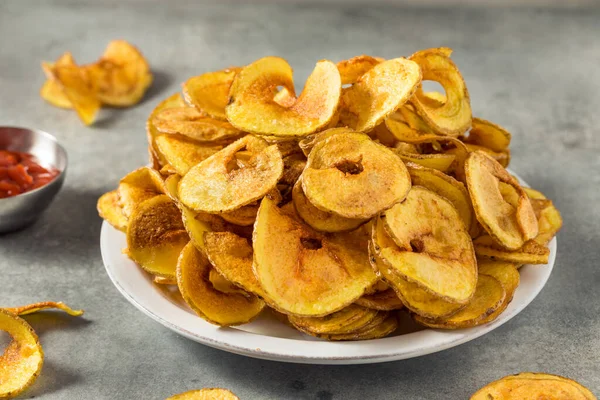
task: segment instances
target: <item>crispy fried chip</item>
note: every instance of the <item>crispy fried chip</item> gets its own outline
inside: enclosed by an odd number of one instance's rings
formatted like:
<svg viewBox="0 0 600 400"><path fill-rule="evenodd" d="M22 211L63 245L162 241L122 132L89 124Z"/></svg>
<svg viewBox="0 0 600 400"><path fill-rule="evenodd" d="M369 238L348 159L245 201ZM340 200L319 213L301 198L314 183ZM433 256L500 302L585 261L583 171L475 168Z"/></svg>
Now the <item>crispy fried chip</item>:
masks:
<svg viewBox="0 0 600 400"><path fill-rule="evenodd" d="M176 285L177 283L176 278L170 277L155 276L153 279L153 282L160 285Z"/></svg>
<svg viewBox="0 0 600 400"><path fill-rule="evenodd" d="M505 300L501 306L482 321L482 324L488 323L496 319L507 307L512 300L515 292L520 282L520 275L515 264L504 262L499 262L488 260L478 260L478 270L480 274L492 276L500 282L506 292Z"/></svg>
<svg viewBox="0 0 600 400"><path fill-rule="evenodd" d="M49 309L58 309L63 311L72 316L80 316L84 314L84 310L75 310L66 305L65 303L61 302L45 301L47 302L40 302L27 305L23 306L16 307L4 308L6 310L16 315L26 315Z"/></svg>
<svg viewBox="0 0 600 400"><path fill-rule="evenodd" d="M400 107L413 95L421 81L421 70L417 64L404 58L396 58L379 63L365 73L350 87L344 90L342 96L343 107L356 118L356 123L349 126L358 132L369 132Z"/></svg>
<svg viewBox="0 0 600 400"><path fill-rule="evenodd" d="M531 203L537 218L539 227L538 234L533 240L543 246L547 246L547 245L561 228L563 223L562 218L558 210L550 200L545 199L544 195L537 191L527 188L523 188L530 198ZM533 196L538 196L537 198Z"/></svg>
<svg viewBox="0 0 600 400"><path fill-rule="evenodd" d="M371 140L367 135L358 133L344 133L331 136L317 143L309 155L302 181L302 187L308 200L319 209L348 218L369 218L404 199L410 187L410 176L404 164L391 150Z"/></svg>
<svg viewBox="0 0 600 400"><path fill-rule="evenodd" d="M148 167L143 167L129 173L121 179L118 190L120 202L123 210L123 214L128 218L130 217L136 207L144 201L158 195L166 192L163 179L157 171Z"/></svg>
<svg viewBox="0 0 600 400"><path fill-rule="evenodd" d="M89 86L86 74L81 68L75 65L55 65L51 69L54 80L59 84L62 91L73 107L76 111L79 117L86 125L90 125L94 122L101 107L101 103L98 99L93 91Z"/></svg>
<svg viewBox="0 0 600 400"><path fill-rule="evenodd" d="M514 375L507 376L491 383L482 388L472 395L471 400L521 400L525 399L554 400L597 400L592 392L577 382L560 376L541 373L524 372Z"/></svg>
<svg viewBox="0 0 600 400"><path fill-rule="evenodd" d="M163 155L158 150L155 141L156 137L160 135L160 133L154 125L153 122L156 116L165 109L184 107L185 103L179 92L161 101L154 109L151 113L146 122L146 131L149 148L150 157L154 168L158 169L167 163Z"/></svg>
<svg viewBox="0 0 600 400"><path fill-rule="evenodd" d="M506 298L506 292L502 284L492 276L480 274L477 281L477 288L473 297L466 307L456 313L447 319L433 320L417 315L413 317L418 323L432 328L443 329L461 329L476 326L486 322L488 317L502 306Z"/></svg>
<svg viewBox="0 0 600 400"><path fill-rule="evenodd" d="M403 304L397 294L392 288L379 292L371 294L365 294L354 303L370 309L385 311L397 310L402 308Z"/></svg>
<svg viewBox="0 0 600 400"><path fill-rule="evenodd" d="M60 84L55 79L51 70L56 66L60 67L65 65L70 66L75 66L76 64L72 55L70 52L65 52L57 59L55 63L50 63L42 62L42 67L48 79L45 82L40 90L40 96L49 103L57 107L69 109L74 108L69 99L64 92Z"/></svg>
<svg viewBox="0 0 600 400"><path fill-rule="evenodd" d="M455 160L455 156L451 154L415 154L407 153L402 151L394 150L395 153L406 163L413 163L422 166L426 168L437 170L443 172L449 171L451 167Z"/></svg>
<svg viewBox="0 0 600 400"><path fill-rule="evenodd" d="M326 139L336 134L343 133L351 133L355 132L351 129L346 127L338 127L329 129L313 134L307 136L301 140L300 140L298 144L302 151L305 156L308 157L313 148L317 143Z"/></svg>
<svg viewBox="0 0 600 400"><path fill-rule="evenodd" d="M210 72L188 79L183 85L183 94L187 102L195 107L198 111L206 113L216 119L226 121L225 109L229 100L229 90L237 73L242 69L238 67L232 67L220 71Z"/></svg>
<svg viewBox="0 0 600 400"><path fill-rule="evenodd" d="M229 390L220 388L205 388L198 390L193 390L189 391L169 397L167 400L239 400L239 398Z"/></svg>
<svg viewBox="0 0 600 400"><path fill-rule="evenodd" d="M209 280L211 265L206 257L190 242L182 249L177 266L177 283L182 296L188 305L202 318L211 323L222 326L228 326L237 325L249 322L261 312L264 306L264 302L255 296L238 293L225 293L216 289Z"/></svg>
<svg viewBox="0 0 600 400"><path fill-rule="evenodd" d="M196 108L190 107L175 107L165 109L156 114L152 121L153 126L160 132L171 134L180 134L194 140L202 142L210 142L238 137L242 134L239 130L232 126L229 122L217 120L206 116L199 112Z"/></svg>
<svg viewBox="0 0 600 400"><path fill-rule="evenodd" d="M344 308L331 314L321 317L303 317L290 315L289 319L292 324L299 329L305 332L310 332L313 334L343 334L353 332L363 328L374 320L379 314L377 310L371 309L357 305L352 304Z"/></svg>
<svg viewBox="0 0 600 400"><path fill-rule="evenodd" d="M397 329L398 323L395 316L384 311L378 311L376 316L373 320L363 327L355 331L349 333L335 334L316 334L310 331L306 331L304 332L314 336L333 341L364 340L371 340L387 336L392 333Z"/></svg>
<svg viewBox="0 0 600 400"><path fill-rule="evenodd" d="M266 294L267 301L275 308L288 314L303 316L321 316L337 311L359 298L378 279L369 266L367 250L367 237L361 229L351 232L326 235L319 233L302 223L292 207L286 208L292 215L285 214L268 198L264 198L261 203L253 235L254 259L254 272Z"/></svg>
<svg viewBox="0 0 600 400"><path fill-rule="evenodd" d="M165 194L169 196L173 202L179 206L178 189L179 181L181 180L181 176L176 174L172 174L167 177L164 181Z"/></svg>
<svg viewBox="0 0 600 400"><path fill-rule="evenodd" d="M5 310L0 309L0 331L5 331L12 337L12 341L8 345L0 356L0 398L10 398L15 397L28 388L36 379L40 374L43 364L44 354L40 343L38 337L28 323L19 317Z"/></svg>
<svg viewBox="0 0 600 400"><path fill-rule="evenodd" d="M530 201L527 195L516 180L499 164L489 156L479 150L468 155L465 165L466 180L472 202L478 221L491 236L500 244L510 250L515 250L521 247L526 240L533 239L538 233L538 224Z"/></svg>
<svg viewBox="0 0 600 400"><path fill-rule="evenodd" d="M439 82L445 90L446 102L440 107L431 107L431 103L423 100L424 95L420 87L410 101L416 111L426 122L431 128L440 134L457 136L465 132L471 126L471 110L469 94L463 78L455 64L450 59L451 50L447 48L434 48L416 52L409 59L417 63L421 68L424 80L431 80Z"/></svg>
<svg viewBox="0 0 600 400"><path fill-rule="evenodd" d="M283 162L277 145L268 146L264 140L249 136L245 136L192 168L181 180L179 186L179 197L182 203L193 210L214 213L220 213L234 210L258 200L275 187L283 172ZM245 148L252 154L247 166L231 165L231 161L235 161L235 154Z"/></svg>
<svg viewBox="0 0 600 400"><path fill-rule="evenodd" d="M226 115L229 122L241 130L258 134L277 136L304 136L320 129L327 125L334 116L340 99L341 85L340 75L336 66L330 61L319 61L306 82L302 93L292 105L287 106L277 103L274 99L278 86L282 86L293 95L295 91L292 77L292 69L286 61L278 57L266 57L256 61L242 69L236 76L231 87L229 95L229 103L226 108Z"/></svg>
<svg viewBox="0 0 600 400"><path fill-rule="evenodd" d="M164 157L166 161L173 169L178 174L183 176L193 167L202 161L221 150L224 146L205 144L189 140L186 136L167 134L156 137L156 145L158 150Z"/></svg>
<svg viewBox="0 0 600 400"><path fill-rule="evenodd" d="M97 206L97 210L101 218L105 220L114 227L119 230L125 232L127 228L128 220L123 212L123 208L120 203L118 190L114 190L104 194L98 199Z"/></svg>
<svg viewBox="0 0 600 400"><path fill-rule="evenodd" d="M190 240L183 224L180 211L167 195L158 195L141 203L131 215L127 231L127 243L128 255L145 270L152 274L165 277L175 277L177 260L182 249Z"/></svg>
<svg viewBox="0 0 600 400"><path fill-rule="evenodd" d="M474 242L475 252L477 256L499 261L509 262L519 264L547 264L549 259L550 251L546 246L541 244L534 240L530 240L524 243L522 247L516 250L507 250L494 241L492 237L485 235L477 238Z"/></svg>
<svg viewBox="0 0 600 400"><path fill-rule="evenodd" d="M471 144L478 145L489 149L495 152L502 152L509 147L511 140L511 134L502 127L484 119L477 118L473 118L472 122L472 126L468 136L465 142Z"/></svg>
<svg viewBox="0 0 600 400"><path fill-rule="evenodd" d="M431 191L415 185L409 193L405 201L397 204L382 214L383 218L379 220L396 245L376 249L382 258L387 261L392 268L392 272L407 280L418 284L425 289L450 302L461 303L467 302L473 294L477 278L477 267L471 239L457 211L449 201ZM375 242L375 246L383 244Z"/></svg>
<svg viewBox="0 0 600 400"><path fill-rule="evenodd" d="M370 70L375 66L386 60L379 57L374 57L366 55L361 55L349 59L338 62L336 65L340 73L341 81L343 85L356 83L359 79L359 78Z"/></svg>

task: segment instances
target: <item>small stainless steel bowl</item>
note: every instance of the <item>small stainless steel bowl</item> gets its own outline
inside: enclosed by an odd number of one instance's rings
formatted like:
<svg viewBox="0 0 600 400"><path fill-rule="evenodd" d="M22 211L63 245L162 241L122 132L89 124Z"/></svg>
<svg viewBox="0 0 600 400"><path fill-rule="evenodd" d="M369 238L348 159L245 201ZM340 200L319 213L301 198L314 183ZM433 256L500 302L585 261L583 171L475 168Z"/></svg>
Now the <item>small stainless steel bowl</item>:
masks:
<svg viewBox="0 0 600 400"><path fill-rule="evenodd" d="M60 189L64 181L67 165L67 155L65 150L57 141L55 137L50 134L40 130L15 127L0 127L0 150L18 151L33 154L43 166L52 166L60 172L51 182L37 189L7 198L0 199L0 234L20 229L35 221L51 203L53 199Z"/></svg>

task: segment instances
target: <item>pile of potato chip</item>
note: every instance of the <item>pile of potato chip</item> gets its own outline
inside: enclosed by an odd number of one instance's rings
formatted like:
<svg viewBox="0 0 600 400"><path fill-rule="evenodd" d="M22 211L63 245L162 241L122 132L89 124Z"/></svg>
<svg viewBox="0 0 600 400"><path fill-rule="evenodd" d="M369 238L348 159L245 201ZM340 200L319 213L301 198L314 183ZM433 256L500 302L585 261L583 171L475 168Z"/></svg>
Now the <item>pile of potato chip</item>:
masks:
<svg viewBox="0 0 600 400"><path fill-rule="evenodd" d="M67 51L53 63L43 62L42 67L47 79L40 90L40 96L51 104L57 107L75 110L82 121L87 125L91 125L95 120L102 105L114 107L128 107L138 103L152 82L152 75L147 61L136 47L123 40L114 40L109 43L103 55L96 62L85 65L77 65L71 53Z"/></svg>
<svg viewBox="0 0 600 400"><path fill-rule="evenodd" d="M228 326L250 322L267 307L286 315L290 325L305 333L330 340L374 339L394 333L398 326L397 310L406 309L420 325L443 329L467 328L493 321L507 308L519 284L519 267L524 264L546 264L549 258L548 244L562 224L559 212L542 193L524 187L504 169L509 164L511 135L503 128L483 119L472 117L469 93L447 47L419 51L408 58L382 59L362 55L342 62L318 61L299 96L295 91L290 64L280 57L265 57L248 65L195 76L183 84L183 96L176 94L159 103L146 122L151 166L133 171L122 179L117 190L102 195L97 205L101 217L127 234L127 255L161 284L176 284L188 305L201 317L214 324ZM423 92L422 80L439 81L446 93Z"/></svg>

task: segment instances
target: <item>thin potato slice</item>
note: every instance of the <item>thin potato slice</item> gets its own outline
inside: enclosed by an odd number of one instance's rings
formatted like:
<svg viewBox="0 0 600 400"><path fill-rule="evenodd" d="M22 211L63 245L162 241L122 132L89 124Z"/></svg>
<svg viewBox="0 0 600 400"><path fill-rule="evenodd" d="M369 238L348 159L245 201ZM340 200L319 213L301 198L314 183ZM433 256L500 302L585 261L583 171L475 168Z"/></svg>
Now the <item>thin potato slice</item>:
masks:
<svg viewBox="0 0 600 400"><path fill-rule="evenodd" d="M532 199L528 191L528 196L530 196L530 200L538 221L539 230L537 235L533 240L537 243L543 246L547 246L548 244L561 228L563 223L562 218L558 210L550 200L536 199Z"/></svg>
<svg viewBox="0 0 600 400"><path fill-rule="evenodd" d="M376 310L363 307L355 304L351 304L343 309L328 315L321 317L309 317L289 316L289 320L297 329L314 334L342 334L356 331L364 327L374 320L379 314Z"/></svg>
<svg viewBox="0 0 600 400"><path fill-rule="evenodd" d="M158 195L142 203L136 208L131 216L127 231L127 248L129 257L137 263L141 268L154 275L166 277L175 277L177 260L182 249L190 240L183 224L180 211L167 195Z"/></svg>
<svg viewBox="0 0 600 400"><path fill-rule="evenodd" d="M247 293L238 286L235 285L227 279L215 269L211 268L209 272L208 279L212 285L214 289L220 292L228 294L236 293L246 295Z"/></svg>
<svg viewBox="0 0 600 400"><path fill-rule="evenodd" d="M153 110L146 121L146 133L149 149L150 159L153 160L152 164L155 169L158 169L167 164L167 163L164 157L158 150L155 141L156 138L161 134L154 125L153 122L156 116L165 109L184 107L185 103L183 99L179 93L176 93L161 101Z"/></svg>
<svg viewBox="0 0 600 400"><path fill-rule="evenodd" d="M367 308L376 310L385 311L397 310L403 308L403 304L397 294L394 290L390 288L384 291L371 294L364 295L355 302L356 304Z"/></svg>
<svg viewBox="0 0 600 400"><path fill-rule="evenodd" d="M70 52L65 52L53 63L42 62L42 68L47 77L47 79L40 90L40 96L49 103L57 107L68 109L72 109L73 106L68 98L65 94L60 84L55 79L51 70L56 66L61 66L65 65L70 66L76 66L75 60Z"/></svg>
<svg viewBox="0 0 600 400"><path fill-rule="evenodd" d="M349 128L345 127L338 127L329 129L313 134L307 136L301 140L300 140L298 144L302 151L305 156L308 157L313 148L318 142L323 141L328 138L334 135L342 133L354 133L355 131Z"/></svg>
<svg viewBox="0 0 600 400"><path fill-rule="evenodd" d="M420 87L410 101L419 115L425 120L427 124L439 134L457 136L463 134L470 126L472 117L469 94L463 78L455 64L450 59L451 50L447 48L435 48L419 51L408 58L417 63L421 68L424 80L431 80L439 82L445 90L446 102L440 107L431 107L430 103L422 100L424 96Z"/></svg>
<svg viewBox="0 0 600 400"><path fill-rule="evenodd" d="M502 127L484 119L476 118L472 118L472 126L469 135L465 141L467 143L482 146L496 152L502 152L509 147L511 140L511 134Z"/></svg>
<svg viewBox="0 0 600 400"><path fill-rule="evenodd" d="M354 230L367 221L366 219L355 219L345 218L332 213L325 212L312 205L305 195L302 188L302 181L300 178L293 187L292 194L294 205L299 216L310 226L316 230L324 232L340 232Z"/></svg>
<svg viewBox="0 0 600 400"><path fill-rule="evenodd" d="M405 201L397 204L382 214L383 218L379 220L396 245L377 249L379 253L392 267L392 271L404 279L415 283L450 302L465 303L473 296L477 279L477 267L471 239L457 211L449 201L431 191L415 185L409 193Z"/></svg>
<svg viewBox="0 0 600 400"><path fill-rule="evenodd" d="M66 305L65 303L61 302L45 301L47 302L40 302L27 305L23 306L15 307L3 308L7 311L19 316L26 315L50 309L58 309L63 311L72 316L80 316L84 314L84 310L75 310Z"/></svg>
<svg viewBox="0 0 600 400"><path fill-rule="evenodd" d="M243 133L228 122L211 118L206 116L193 107L174 107L165 109L156 114L152 121L153 126L160 132L170 134L179 134L200 142L211 142L238 137Z"/></svg>
<svg viewBox="0 0 600 400"><path fill-rule="evenodd" d="M157 171L148 167L143 167L131 172L121 179L118 190L120 202L125 216L129 218L136 207L144 201L166 192L163 179Z"/></svg>
<svg viewBox="0 0 600 400"><path fill-rule="evenodd" d="M514 375L507 376L491 383L480 389L476 393L471 396L470 400L520 400L527 399L560 400L597 400L592 392L577 382L573 380L559 376L542 373L537 373L525 372Z"/></svg>
<svg viewBox="0 0 600 400"><path fill-rule="evenodd" d="M538 223L530 201L526 193L515 179L495 160L483 152L478 151L470 153L465 163L466 180L473 206L478 220L485 230L500 244L510 250L519 249L527 240L532 239L538 234Z"/></svg>
<svg viewBox="0 0 600 400"><path fill-rule="evenodd" d="M293 186L297 182L301 175L306 165L306 159L303 154L293 154L283 158L284 166L284 171L279 183L284 184L289 186Z"/></svg>
<svg viewBox="0 0 600 400"><path fill-rule="evenodd" d="M381 338L389 335L395 331L399 325L396 317L384 311L379 311L377 316L369 324L358 330L353 332L340 334L313 334L314 336L333 341L365 340L369 340ZM310 332L305 332L310 334Z"/></svg>
<svg viewBox="0 0 600 400"><path fill-rule="evenodd" d="M389 132L398 140L402 142L409 142L412 140L419 139L424 136L433 134L427 131L420 131L412 128L404 118L398 119L398 113L392 115L385 120L385 124ZM405 106L400 109L402 110L407 107Z"/></svg>
<svg viewBox="0 0 600 400"><path fill-rule="evenodd" d="M239 129L247 132L265 135L287 137L300 137L315 132L328 124L334 116L340 99L341 81L337 67L330 61L319 61L306 82L302 93L292 105L284 106L273 100L278 86L282 86L294 96L294 86L292 76L292 69L284 59L277 57L265 57L243 68L236 76L230 90L229 101L225 111L228 121Z"/></svg>
<svg viewBox="0 0 600 400"><path fill-rule="evenodd" d="M461 329L480 325L486 321L488 316L492 314L502 306L506 297L506 292L502 284L498 280L491 276L480 274L477 281L477 288L472 300L468 303L466 307L450 317L443 320L433 320L417 315L413 316L417 322L428 327L439 329Z"/></svg>
<svg viewBox="0 0 600 400"><path fill-rule="evenodd" d="M177 283L176 278L170 277L155 276L152 281L156 284L163 285L177 285Z"/></svg>
<svg viewBox="0 0 600 400"><path fill-rule="evenodd" d="M101 102L89 86L86 74L79 66L73 65L63 65L57 66L55 65L51 70L54 79L60 86L64 94L77 113L79 117L86 125L90 125L95 121L101 106Z"/></svg>
<svg viewBox="0 0 600 400"><path fill-rule="evenodd" d="M495 311L483 320L482 324L488 323L496 319L508 306L512 300L515 292L520 282L520 275L515 264L504 262L499 262L487 260L478 260L478 270L480 274L492 276L500 282L506 291L505 299L502 305Z"/></svg>
<svg viewBox="0 0 600 400"><path fill-rule="evenodd" d="M172 174L167 177L164 182L165 193L164 194L168 195L175 204L179 203L178 193L178 189L179 181L181 180L181 176L176 174Z"/></svg>
<svg viewBox="0 0 600 400"><path fill-rule="evenodd" d="M237 73L242 69L238 67L232 67L220 71L210 72L188 79L183 85L183 94L186 101L200 112L205 112L213 118L226 121L225 109L229 100L229 90Z"/></svg>
<svg viewBox="0 0 600 400"><path fill-rule="evenodd" d="M123 208L120 203L118 190L113 190L102 195L98 200L97 205L97 209L99 216L115 228L121 231L125 232L127 228L128 220L123 212Z"/></svg>
<svg viewBox="0 0 600 400"><path fill-rule="evenodd" d="M415 62L402 58L396 58L379 63L365 73L350 87L343 91L343 108L356 117L356 123L350 126L358 132L368 132L381 123L407 101L413 95L421 81L421 70Z"/></svg>
<svg viewBox="0 0 600 400"><path fill-rule="evenodd" d="M190 242L182 250L177 265L177 283L182 296L188 305L201 317L211 323L222 326L230 326L246 323L257 317L264 307L264 302L253 295L248 295L237 293L224 293L215 289L209 280L211 265L206 257Z"/></svg>
<svg viewBox="0 0 600 400"><path fill-rule="evenodd" d="M357 82L361 77L375 66L386 60L379 57L374 57L366 55L361 55L349 59L338 62L336 65L339 71L342 85L353 84Z"/></svg>
<svg viewBox="0 0 600 400"><path fill-rule="evenodd" d="M416 111L414 107L410 104L406 104L398 110L406 124L412 129L422 134L438 134ZM425 103L429 106L435 108L439 107L436 105L431 105L431 99L427 96Z"/></svg>
<svg viewBox="0 0 600 400"><path fill-rule="evenodd" d="M317 143L309 155L302 179L302 187L308 200L319 209L348 218L370 218L404 199L410 189L410 176L404 164L391 150L371 140L367 135L358 133L343 133L334 135Z"/></svg>
<svg viewBox="0 0 600 400"><path fill-rule="evenodd" d="M15 397L32 385L39 375L43 366L44 354L37 335L31 327L26 321L6 310L0 309L0 331L5 331L12 337L12 341L6 347L3 354L0 355L0 398L10 398Z"/></svg>
<svg viewBox="0 0 600 400"><path fill-rule="evenodd" d="M239 398L229 390L220 388L205 388L200 390L193 390L189 391L169 397L167 400L239 400Z"/></svg>
<svg viewBox="0 0 600 400"><path fill-rule="evenodd" d="M530 240L524 243L522 247L516 250L507 250L494 241L492 237L485 235L478 238L474 241L475 252L478 257L482 257L498 261L502 261L519 264L547 264L549 259L550 251L546 246L539 243L534 240Z"/></svg>
<svg viewBox="0 0 600 400"><path fill-rule="evenodd" d="M252 265L253 261L253 250L248 240L233 233L229 232L206 232L204 235L204 249L209 260L215 269L229 281L247 291L260 297L264 297L263 290L254 274Z"/></svg>
<svg viewBox="0 0 600 400"><path fill-rule="evenodd" d="M276 186L283 173L283 163L281 155L276 145L268 146L264 140L250 136L245 136L192 168L181 180L179 186L179 197L182 203L193 210L211 213L221 213L235 210L253 202L263 197ZM252 156L247 166L230 166L236 154L245 148L251 152Z"/></svg>
<svg viewBox="0 0 600 400"><path fill-rule="evenodd" d="M273 201L266 197L262 200L254 230L253 236L254 258L254 272L265 292L269 303L275 308L288 314L303 316L322 316L341 309L359 298L377 279L369 265L367 250L367 237L362 229L351 232L329 235L318 233L303 223L295 213L293 206L281 211Z"/></svg>
<svg viewBox="0 0 600 400"><path fill-rule="evenodd" d="M192 167L216 153L224 147L220 145L208 145L193 141L184 136L169 134L165 134L156 137L156 145L158 150L164 157L166 161L178 175L184 176Z"/></svg>
<svg viewBox="0 0 600 400"><path fill-rule="evenodd" d="M407 153L402 151L394 150L395 153L406 163L413 163L429 169L437 170L444 173L449 171L456 158L453 154L415 154Z"/></svg>

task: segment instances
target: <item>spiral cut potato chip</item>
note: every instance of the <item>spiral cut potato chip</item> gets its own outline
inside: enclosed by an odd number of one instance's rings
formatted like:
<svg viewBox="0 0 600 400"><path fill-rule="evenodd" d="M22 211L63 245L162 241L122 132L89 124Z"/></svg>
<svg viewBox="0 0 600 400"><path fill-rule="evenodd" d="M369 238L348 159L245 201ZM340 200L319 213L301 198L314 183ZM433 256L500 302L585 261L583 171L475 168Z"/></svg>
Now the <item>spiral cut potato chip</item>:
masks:
<svg viewBox="0 0 600 400"><path fill-rule="evenodd" d="M247 323L256 317L263 310L264 302L255 296L248 293L233 292L227 293L216 289L208 278L212 268L210 263L204 254L200 253L192 243L188 243L181 252L177 265L177 284L184 300L199 316L211 323L222 326L229 326Z"/></svg>
<svg viewBox="0 0 600 400"><path fill-rule="evenodd" d="M518 374L504 377L485 386L472 395L470 400L512 400L533 399L556 400L595 400L597 399L591 391L575 381L564 377L542 373L523 372Z"/></svg>
<svg viewBox="0 0 600 400"><path fill-rule="evenodd" d="M225 109L227 118L237 128L251 133L274 136L297 137L312 133L327 125L333 118L339 102L341 89L341 80L337 67L331 61L319 61L306 82L303 91L293 104L282 105L274 100L278 85L282 86L291 94L295 94L292 76L292 69L284 59L277 57L264 57L245 67L236 75L229 93L229 102Z"/></svg>
<svg viewBox="0 0 600 400"><path fill-rule="evenodd" d="M476 118L472 118L472 126L468 136L465 140L466 143L481 146L495 152L502 152L508 149L511 141L511 134L506 130L500 126L484 119Z"/></svg>
<svg viewBox="0 0 600 400"><path fill-rule="evenodd" d="M198 390L193 390L172 396L165 400L239 400L239 398L229 390L220 388L205 388Z"/></svg>
<svg viewBox="0 0 600 400"><path fill-rule="evenodd" d="M357 82L360 78L362 76L377 65L385 61L384 59L377 57L373 57L366 55L360 55L337 63L336 65L339 71L342 85L353 84Z"/></svg>
<svg viewBox="0 0 600 400"><path fill-rule="evenodd" d="M242 69L238 67L233 67L219 71L210 72L188 79L183 85L183 94L187 103L193 106L199 111L207 114L213 118L225 121L227 120L225 109L229 101L229 94L230 88L236 75Z"/></svg>

